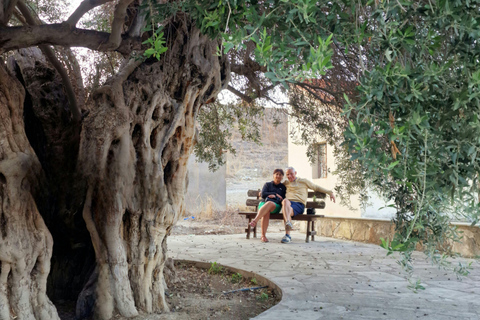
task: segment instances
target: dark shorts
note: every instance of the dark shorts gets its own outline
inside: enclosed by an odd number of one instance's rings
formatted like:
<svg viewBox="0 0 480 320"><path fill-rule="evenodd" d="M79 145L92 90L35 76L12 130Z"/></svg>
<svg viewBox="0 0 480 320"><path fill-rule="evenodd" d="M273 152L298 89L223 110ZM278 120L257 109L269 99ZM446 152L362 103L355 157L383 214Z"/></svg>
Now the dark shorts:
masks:
<svg viewBox="0 0 480 320"><path fill-rule="evenodd" d="M293 210L294 214L294 216L301 214L303 214L303 213L305 209L305 205L303 203L299 202L295 202L291 201L291 206Z"/></svg>

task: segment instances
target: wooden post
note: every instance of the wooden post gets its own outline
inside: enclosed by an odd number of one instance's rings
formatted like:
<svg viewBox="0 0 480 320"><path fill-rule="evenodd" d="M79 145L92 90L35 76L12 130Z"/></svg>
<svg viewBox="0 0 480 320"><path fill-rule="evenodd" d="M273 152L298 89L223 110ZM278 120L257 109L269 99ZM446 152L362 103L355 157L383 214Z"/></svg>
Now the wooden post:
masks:
<svg viewBox="0 0 480 320"><path fill-rule="evenodd" d="M312 220L312 224L311 228L312 226L311 240L314 241L315 241L314 238L316 232L315 231L315 227L314 220Z"/></svg>
<svg viewBox="0 0 480 320"><path fill-rule="evenodd" d="M306 240L307 244L309 241L310 230L311 222L312 222L311 220L307 220L307 225Z"/></svg>

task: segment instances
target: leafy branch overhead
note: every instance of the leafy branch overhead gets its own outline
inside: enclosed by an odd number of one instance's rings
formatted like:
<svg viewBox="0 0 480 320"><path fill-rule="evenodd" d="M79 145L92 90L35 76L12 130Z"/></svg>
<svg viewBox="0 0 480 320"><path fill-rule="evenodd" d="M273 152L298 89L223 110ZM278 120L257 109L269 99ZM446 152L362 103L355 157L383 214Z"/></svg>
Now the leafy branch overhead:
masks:
<svg viewBox="0 0 480 320"><path fill-rule="evenodd" d="M329 3L320 5L315 1L296 0L292 1L277 0L265 1L239 1L235 0L217 1L200 0L202 1L186 1L162 3L155 3L151 1L144 4L147 14L147 21L152 21L152 25L160 25L168 16L173 15L180 11L187 12L191 18L195 20L203 33L207 34L212 38L223 39L220 45L222 54L227 54L233 51L248 50L248 43L252 41L255 45L251 53L254 61L264 68L264 76L274 83L281 83L286 86L288 82L302 81L306 78L314 78L325 74L325 70L332 67L331 62L332 51L331 47L333 33L322 27L320 22L328 20ZM160 52L153 45L149 52Z"/></svg>

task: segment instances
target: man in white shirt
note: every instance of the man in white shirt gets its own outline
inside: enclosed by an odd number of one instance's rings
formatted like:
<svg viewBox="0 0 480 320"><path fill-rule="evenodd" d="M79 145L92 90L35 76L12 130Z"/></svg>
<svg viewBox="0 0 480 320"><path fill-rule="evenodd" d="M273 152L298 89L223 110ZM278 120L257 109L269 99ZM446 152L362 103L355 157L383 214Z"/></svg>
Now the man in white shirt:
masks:
<svg viewBox="0 0 480 320"><path fill-rule="evenodd" d="M303 214L308 197L308 189L312 189L312 190L325 193L329 195L331 201L335 202L335 197L332 190L328 190L311 182L310 180L297 177L297 173L293 167L288 167L286 170L286 174L287 180L282 183L287 187L286 197L282 202L286 233L280 242L287 243L291 242L290 230L292 230L291 216L292 217L299 214Z"/></svg>

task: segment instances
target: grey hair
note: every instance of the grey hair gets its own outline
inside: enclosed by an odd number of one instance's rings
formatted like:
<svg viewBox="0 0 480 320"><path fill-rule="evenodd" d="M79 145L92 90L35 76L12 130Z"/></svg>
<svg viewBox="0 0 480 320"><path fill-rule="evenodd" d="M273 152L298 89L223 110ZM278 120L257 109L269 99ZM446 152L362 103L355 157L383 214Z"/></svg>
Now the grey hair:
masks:
<svg viewBox="0 0 480 320"><path fill-rule="evenodd" d="M290 166L286 168L285 172L289 170L293 170L291 171L296 172L295 168Z"/></svg>

